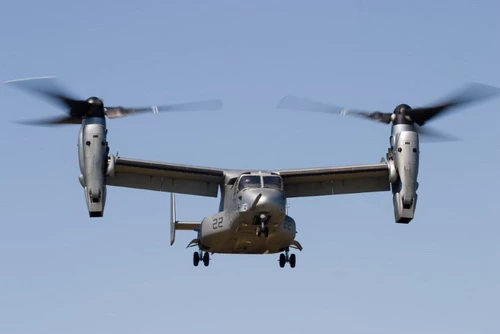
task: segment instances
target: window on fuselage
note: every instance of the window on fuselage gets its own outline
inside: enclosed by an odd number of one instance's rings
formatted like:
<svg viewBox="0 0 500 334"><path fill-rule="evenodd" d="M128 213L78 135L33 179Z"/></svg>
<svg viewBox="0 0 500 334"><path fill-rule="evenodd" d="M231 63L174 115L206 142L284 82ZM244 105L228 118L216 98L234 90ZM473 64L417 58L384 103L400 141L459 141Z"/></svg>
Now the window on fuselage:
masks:
<svg viewBox="0 0 500 334"><path fill-rule="evenodd" d="M251 175L247 176L242 176L238 184L238 190L240 190L250 188L260 188L261 186L261 179L259 175Z"/></svg>
<svg viewBox="0 0 500 334"><path fill-rule="evenodd" d="M263 178L264 184L264 188L270 188L275 189L282 190L282 181L281 177L277 176L264 176Z"/></svg>

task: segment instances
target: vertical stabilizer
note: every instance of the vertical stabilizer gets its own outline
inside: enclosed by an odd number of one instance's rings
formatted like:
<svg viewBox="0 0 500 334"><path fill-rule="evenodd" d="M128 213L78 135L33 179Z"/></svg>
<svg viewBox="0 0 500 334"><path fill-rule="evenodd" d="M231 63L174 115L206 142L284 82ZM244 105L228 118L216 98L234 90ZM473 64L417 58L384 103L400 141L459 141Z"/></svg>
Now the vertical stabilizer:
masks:
<svg viewBox="0 0 500 334"><path fill-rule="evenodd" d="M173 245L175 241L176 213L175 198L175 194L173 193L171 193L171 206L170 233L170 245Z"/></svg>
<svg viewBox="0 0 500 334"><path fill-rule="evenodd" d="M173 245L175 241L175 236L176 230L184 230L199 231L201 224L199 221L177 221L176 214L176 209L175 194L171 192L171 206L170 229L170 245Z"/></svg>

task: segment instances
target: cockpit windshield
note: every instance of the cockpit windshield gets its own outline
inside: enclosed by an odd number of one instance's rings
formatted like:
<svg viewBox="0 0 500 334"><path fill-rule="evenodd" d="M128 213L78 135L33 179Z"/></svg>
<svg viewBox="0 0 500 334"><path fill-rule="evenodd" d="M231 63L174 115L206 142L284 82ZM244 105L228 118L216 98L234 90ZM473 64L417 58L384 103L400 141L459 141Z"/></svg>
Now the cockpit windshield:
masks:
<svg viewBox="0 0 500 334"><path fill-rule="evenodd" d="M238 190L240 190L248 188L260 188L261 186L261 179L260 175L249 175L247 176L242 176L239 181L238 186Z"/></svg>
<svg viewBox="0 0 500 334"><path fill-rule="evenodd" d="M263 178L264 184L264 188L270 188L275 189L282 190L282 181L281 177L277 176L264 176Z"/></svg>

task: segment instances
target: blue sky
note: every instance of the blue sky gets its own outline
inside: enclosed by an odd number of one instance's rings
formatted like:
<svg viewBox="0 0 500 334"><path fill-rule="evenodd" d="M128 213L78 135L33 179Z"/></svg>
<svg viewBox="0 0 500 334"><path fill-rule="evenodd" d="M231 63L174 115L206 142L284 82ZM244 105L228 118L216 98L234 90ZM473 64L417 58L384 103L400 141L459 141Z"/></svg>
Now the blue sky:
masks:
<svg viewBox="0 0 500 334"><path fill-rule="evenodd" d="M390 192L296 199L290 200L290 214L298 224L298 239L304 247L293 270L279 268L276 255L249 256L215 255L209 268L191 266L192 251L184 248L195 234L178 232L175 246L169 247L169 194L110 187L103 219L89 219L78 178L79 172L76 147L78 127L42 128L22 126L10 121L63 114L56 107L4 85L0 89L3 114L0 135L3 150L0 235L0 334L110 333L190 333L198 331L241 334L263 332L408 333L499 333L498 304L500 297L500 260L498 202L500 152L498 143L500 99L477 104L432 122L432 127L460 137L463 141L422 145L416 218L408 225L395 225ZM432 103L466 83L476 81L500 87L498 35L500 31L499 1L306 1L207 1L96 1L7 1L0 12L0 81L33 76L57 75L77 97L100 96L107 105L137 106L221 97L225 107L219 112L195 112L136 116L108 121L110 150L126 157L219 167L272 169L378 162L388 148L390 127L353 118L275 110L276 102L284 95L291 94L362 109L390 111L401 102L416 107ZM218 199L178 195L178 219L198 220L218 209Z"/></svg>

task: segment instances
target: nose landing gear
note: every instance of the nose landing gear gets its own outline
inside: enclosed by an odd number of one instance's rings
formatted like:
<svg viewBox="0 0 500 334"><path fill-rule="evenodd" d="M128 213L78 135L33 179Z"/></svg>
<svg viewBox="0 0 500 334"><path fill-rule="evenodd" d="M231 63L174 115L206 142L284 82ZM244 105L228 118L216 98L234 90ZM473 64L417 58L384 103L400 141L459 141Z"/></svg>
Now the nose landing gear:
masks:
<svg viewBox="0 0 500 334"><path fill-rule="evenodd" d="M282 253L280 254L279 259L279 265L282 269L284 267L286 263L289 263L291 268L294 268L296 264L296 258L295 254L290 254L290 257L289 254L289 250L287 247L284 254Z"/></svg>
<svg viewBox="0 0 500 334"><path fill-rule="evenodd" d="M262 233L266 237L268 237L269 233L269 229L267 225L269 218L266 214L261 214L259 218L260 218L260 224L256 229L256 234L259 238L260 237Z"/></svg>
<svg viewBox="0 0 500 334"><path fill-rule="evenodd" d="M263 226L263 223L262 225L257 227L256 232L256 234L259 238L262 234L266 237L268 237L269 233L269 230L267 226Z"/></svg>

